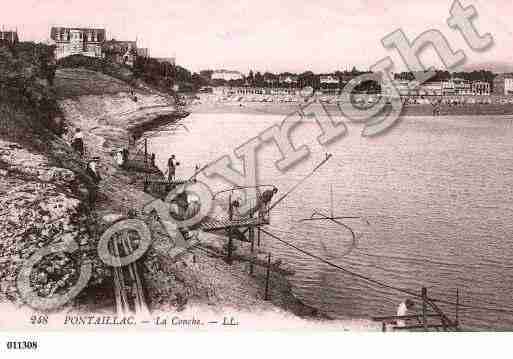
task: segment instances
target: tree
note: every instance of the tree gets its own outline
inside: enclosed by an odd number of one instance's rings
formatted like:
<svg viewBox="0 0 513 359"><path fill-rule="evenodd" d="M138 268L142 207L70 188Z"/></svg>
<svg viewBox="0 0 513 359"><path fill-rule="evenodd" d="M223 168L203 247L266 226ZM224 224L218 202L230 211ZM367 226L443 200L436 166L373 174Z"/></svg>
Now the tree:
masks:
<svg viewBox="0 0 513 359"><path fill-rule="evenodd" d="M248 76L248 81L250 85L250 86L254 86L255 85L255 81L254 74L252 70L250 70Z"/></svg>
<svg viewBox="0 0 513 359"><path fill-rule="evenodd" d="M200 74L201 78L202 77L209 82L211 81L213 72L215 71L211 70L201 70L199 74Z"/></svg>
<svg viewBox="0 0 513 359"><path fill-rule="evenodd" d="M194 89L196 90L200 89L200 88L208 85L208 81L206 81L204 77L197 73L193 73L191 77L191 81Z"/></svg>
<svg viewBox="0 0 513 359"><path fill-rule="evenodd" d="M264 87L265 85L264 79L261 73L260 72L256 72L256 74L254 76L254 81L256 86L259 87Z"/></svg>

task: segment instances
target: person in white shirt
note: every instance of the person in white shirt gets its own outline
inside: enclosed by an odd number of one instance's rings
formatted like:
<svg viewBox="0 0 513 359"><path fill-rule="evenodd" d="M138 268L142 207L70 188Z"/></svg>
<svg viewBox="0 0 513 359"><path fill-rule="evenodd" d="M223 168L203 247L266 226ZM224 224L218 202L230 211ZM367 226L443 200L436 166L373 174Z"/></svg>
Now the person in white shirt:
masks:
<svg viewBox="0 0 513 359"><path fill-rule="evenodd" d="M80 129L81 128L77 128L75 134L73 135L72 142L72 147L78 152L81 157L84 155L84 149L83 134Z"/></svg>
<svg viewBox="0 0 513 359"><path fill-rule="evenodd" d="M409 311L413 309L415 305L414 306L414 302L410 299L406 299L405 301L400 303L398 307L397 314L398 317L404 316L408 315ZM396 326L400 327L404 327L406 324L405 325L405 320L397 319L396 322Z"/></svg>
<svg viewBox="0 0 513 359"><path fill-rule="evenodd" d="M124 160L123 151L121 150L117 150L115 154L115 161L118 166L121 167L124 165Z"/></svg>

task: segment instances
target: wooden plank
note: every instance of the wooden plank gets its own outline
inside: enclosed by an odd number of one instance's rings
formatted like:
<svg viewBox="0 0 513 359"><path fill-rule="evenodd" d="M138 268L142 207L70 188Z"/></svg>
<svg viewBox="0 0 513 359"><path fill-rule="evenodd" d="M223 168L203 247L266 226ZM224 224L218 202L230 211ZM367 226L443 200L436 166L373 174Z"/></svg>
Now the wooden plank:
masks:
<svg viewBox="0 0 513 359"><path fill-rule="evenodd" d="M428 329L427 320L426 314L427 316L427 308L426 304L427 294L427 288L423 287L421 291L422 299L422 321L424 329L427 333Z"/></svg>
<svg viewBox="0 0 513 359"><path fill-rule="evenodd" d="M421 324L417 325L413 325L401 327L395 326L391 328L395 330L400 330L419 329L425 329L425 328L424 324ZM428 328L437 329L448 327L452 328L456 328L457 327L453 325L435 324L428 324L427 326Z"/></svg>
<svg viewBox="0 0 513 359"><path fill-rule="evenodd" d="M249 220L237 221L211 221L202 223L200 226L201 229L210 231L226 229L230 228L253 227L260 226L267 223L263 222L259 222L254 219L247 219Z"/></svg>
<svg viewBox="0 0 513 359"><path fill-rule="evenodd" d="M171 181L164 180L160 180L160 179L158 180L149 180L148 183L151 184L171 185L176 185L183 184L188 182L190 181L184 180L174 180L170 182Z"/></svg>
<svg viewBox="0 0 513 359"><path fill-rule="evenodd" d="M419 318L423 315L421 314L411 314L413 315L397 316L390 316L374 317L370 318L374 321L386 321L390 320L417 319L421 319ZM426 313L426 317L441 317L440 314L434 313Z"/></svg>
<svg viewBox="0 0 513 359"><path fill-rule="evenodd" d="M271 253L268 254L268 259L266 275L266 281L265 292L265 296L264 298L266 301L269 300L269 282L270 278L271 260Z"/></svg>

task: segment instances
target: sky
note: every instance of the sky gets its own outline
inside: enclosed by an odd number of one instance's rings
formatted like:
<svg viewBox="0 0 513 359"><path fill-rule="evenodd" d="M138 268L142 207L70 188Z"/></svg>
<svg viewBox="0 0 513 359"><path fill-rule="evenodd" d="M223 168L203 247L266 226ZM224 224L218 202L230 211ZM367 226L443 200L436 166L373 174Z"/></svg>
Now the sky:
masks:
<svg viewBox="0 0 513 359"><path fill-rule="evenodd" d="M148 47L152 57L176 57L176 63L193 71L205 69L225 69L242 71L301 72L309 70L319 73L350 69L355 66L359 69L366 69L386 56L392 57L396 72L406 69L396 50L384 49L380 39L400 27L411 41L426 30L437 29L444 34L454 50L460 49L465 52L469 64L498 61L513 63L513 21L513 2L509 0L460 0L463 6L474 5L479 13L473 21L481 35L488 32L494 37L494 46L481 54L470 49L459 32L448 27L446 23L453 0L318 0L312 1L290 0L254 0L250 1L204 0L150 0L144 1L120 0L19 0L1 5L0 22L5 29L17 28L22 41L48 41L51 26L100 27L107 29L107 37L122 40L138 40L139 47ZM443 66L432 50L426 49L421 56L426 65Z"/></svg>

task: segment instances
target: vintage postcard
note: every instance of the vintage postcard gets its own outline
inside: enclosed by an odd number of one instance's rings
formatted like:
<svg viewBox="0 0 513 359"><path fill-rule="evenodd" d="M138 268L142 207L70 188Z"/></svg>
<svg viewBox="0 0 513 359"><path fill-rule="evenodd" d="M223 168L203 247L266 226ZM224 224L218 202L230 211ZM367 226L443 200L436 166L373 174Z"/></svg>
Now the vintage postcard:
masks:
<svg viewBox="0 0 513 359"><path fill-rule="evenodd" d="M2 5L0 24L0 331L13 331L174 332L270 330L399 333L407 332L508 331L513 330L513 249L511 245L513 204L513 121L512 2L504 0L292 1L103 1L21 0ZM37 341L9 341L1 344L4 350L32 350Z"/></svg>

